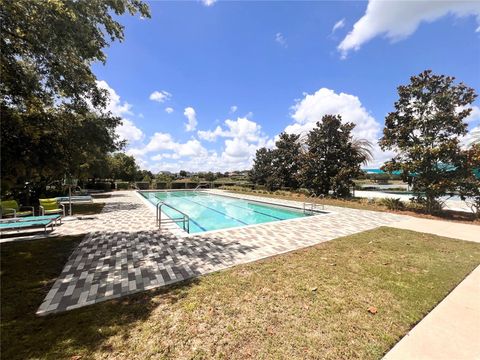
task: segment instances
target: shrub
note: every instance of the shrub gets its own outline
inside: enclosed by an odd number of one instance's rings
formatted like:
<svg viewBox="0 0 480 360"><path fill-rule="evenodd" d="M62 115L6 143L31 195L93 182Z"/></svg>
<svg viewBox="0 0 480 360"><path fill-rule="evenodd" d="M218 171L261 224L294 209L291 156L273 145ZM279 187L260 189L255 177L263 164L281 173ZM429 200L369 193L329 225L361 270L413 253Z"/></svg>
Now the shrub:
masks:
<svg viewBox="0 0 480 360"><path fill-rule="evenodd" d="M384 198L380 200L380 202L381 204L387 207L387 209L396 211L401 210L402 210L405 208L405 204L398 198Z"/></svg>
<svg viewBox="0 0 480 360"><path fill-rule="evenodd" d="M150 183L148 182L137 182L135 183L137 187L137 188L141 190L145 190L149 189L150 185Z"/></svg>
<svg viewBox="0 0 480 360"><path fill-rule="evenodd" d="M115 185L116 189L119 190L127 190L129 187L129 183L127 182L116 182Z"/></svg>
<svg viewBox="0 0 480 360"><path fill-rule="evenodd" d="M168 187L168 183L166 182L156 182L155 187L157 189L167 189Z"/></svg>

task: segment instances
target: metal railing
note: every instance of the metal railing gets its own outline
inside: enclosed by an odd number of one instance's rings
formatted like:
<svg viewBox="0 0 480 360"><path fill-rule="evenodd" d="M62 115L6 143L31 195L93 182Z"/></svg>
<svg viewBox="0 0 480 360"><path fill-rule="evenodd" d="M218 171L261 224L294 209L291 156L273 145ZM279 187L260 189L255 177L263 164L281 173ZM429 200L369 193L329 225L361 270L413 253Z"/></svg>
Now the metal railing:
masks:
<svg viewBox="0 0 480 360"><path fill-rule="evenodd" d="M307 199L307 201L303 203L303 211L305 215L308 212L315 212L319 209L317 208L321 208L321 210L324 210L324 204L320 204L315 202L316 199L320 199L323 198L323 195L318 196L314 194L311 194ZM311 199L313 201L308 201Z"/></svg>
<svg viewBox="0 0 480 360"><path fill-rule="evenodd" d="M162 224L170 223L174 223L178 224L180 222L184 223L183 224L183 230L189 233L189 216L181 211L170 205L164 202L159 202L156 206L156 218L157 224L160 230ZM165 219L162 220L162 206L165 206L170 208L182 215L182 217Z"/></svg>
<svg viewBox="0 0 480 360"><path fill-rule="evenodd" d="M197 191L197 190L202 188L203 186L207 186L208 188L209 184L200 184L198 185L197 185L193 191Z"/></svg>

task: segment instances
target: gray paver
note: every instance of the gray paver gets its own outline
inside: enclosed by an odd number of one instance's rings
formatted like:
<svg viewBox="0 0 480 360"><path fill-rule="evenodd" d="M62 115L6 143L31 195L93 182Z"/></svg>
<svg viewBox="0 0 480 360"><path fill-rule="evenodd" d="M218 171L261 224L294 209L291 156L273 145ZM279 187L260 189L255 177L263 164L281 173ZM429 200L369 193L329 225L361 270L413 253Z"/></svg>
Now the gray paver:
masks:
<svg viewBox="0 0 480 360"><path fill-rule="evenodd" d="M405 218L395 214L331 207L325 209L335 213L240 228L236 228L185 237L166 231L160 232L155 225L155 213L133 192L117 192L110 198L101 200L106 202L103 212L91 220L76 221L59 226L54 232L60 235L86 233L85 238L73 252L55 283L36 313L41 315L69 310L176 282L217 270L290 251L395 222ZM275 203L300 206L302 204L280 200ZM241 195L242 198L258 199L257 197Z"/></svg>

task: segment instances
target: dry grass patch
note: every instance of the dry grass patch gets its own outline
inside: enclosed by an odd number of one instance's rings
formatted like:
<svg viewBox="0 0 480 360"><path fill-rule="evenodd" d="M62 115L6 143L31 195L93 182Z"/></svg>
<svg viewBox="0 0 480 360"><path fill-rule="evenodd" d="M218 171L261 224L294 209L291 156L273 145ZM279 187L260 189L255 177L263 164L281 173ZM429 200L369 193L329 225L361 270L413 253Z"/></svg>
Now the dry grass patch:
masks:
<svg viewBox="0 0 480 360"><path fill-rule="evenodd" d="M175 358L276 359L283 358L378 359L455 287L460 281L480 263L480 244L455 240L398 229L381 228L327 242L313 247L208 275L174 286L43 318L33 315L79 238L50 239L34 242L2 245L2 355L6 358L68 358L78 355L84 358L153 359ZM366 310L372 305L379 311L374 315Z"/></svg>

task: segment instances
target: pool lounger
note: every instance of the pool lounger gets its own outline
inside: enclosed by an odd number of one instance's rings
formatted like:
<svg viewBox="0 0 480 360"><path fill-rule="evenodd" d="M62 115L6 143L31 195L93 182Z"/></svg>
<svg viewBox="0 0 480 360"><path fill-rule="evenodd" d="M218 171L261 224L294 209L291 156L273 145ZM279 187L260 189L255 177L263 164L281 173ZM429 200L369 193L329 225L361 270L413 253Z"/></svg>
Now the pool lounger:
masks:
<svg viewBox="0 0 480 360"><path fill-rule="evenodd" d="M72 196L71 198L71 202L74 204L91 203L94 201L93 200L92 196L88 195L83 195L79 196ZM70 201L68 196L61 196L63 197L58 197L56 198L57 200L60 204L68 204L69 202Z"/></svg>
<svg viewBox="0 0 480 360"><path fill-rule="evenodd" d="M57 221L61 220L61 215L48 215L46 216L35 216L23 218L17 218L0 220L0 231L18 230L43 227L46 234L47 231L47 227L51 226L53 232L53 225L57 223Z"/></svg>

